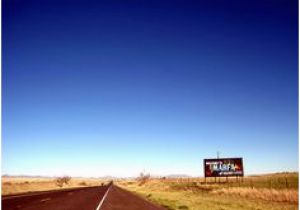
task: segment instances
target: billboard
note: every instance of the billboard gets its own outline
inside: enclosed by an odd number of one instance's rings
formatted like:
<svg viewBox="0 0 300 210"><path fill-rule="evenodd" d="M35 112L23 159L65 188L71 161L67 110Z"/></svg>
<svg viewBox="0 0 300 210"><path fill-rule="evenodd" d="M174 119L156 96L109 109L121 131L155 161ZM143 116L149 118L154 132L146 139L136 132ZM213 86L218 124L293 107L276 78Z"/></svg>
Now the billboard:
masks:
<svg viewBox="0 0 300 210"><path fill-rule="evenodd" d="M244 175L243 166L243 162L242 158L220 158L218 159L204 159L204 173L205 177L218 177L237 176L242 176Z"/></svg>

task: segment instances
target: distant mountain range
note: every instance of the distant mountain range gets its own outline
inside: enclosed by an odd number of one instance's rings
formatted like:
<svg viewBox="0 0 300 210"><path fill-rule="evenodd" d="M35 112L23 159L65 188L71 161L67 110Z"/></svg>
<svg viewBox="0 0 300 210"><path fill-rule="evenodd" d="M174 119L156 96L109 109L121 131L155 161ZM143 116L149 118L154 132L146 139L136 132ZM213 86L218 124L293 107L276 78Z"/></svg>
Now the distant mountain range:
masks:
<svg viewBox="0 0 300 210"><path fill-rule="evenodd" d="M8 177L17 178L55 178L60 176L48 176L30 175L11 175L5 174L1 176L4 178L10 178ZM138 177L118 177L112 176L106 175L108 176L90 177L72 177L75 178L83 178L100 179L110 180L121 179L134 179ZM169 175L164 176L162 175L151 175L152 178L164 178L162 177L169 178L189 178L193 177L185 174L171 174Z"/></svg>

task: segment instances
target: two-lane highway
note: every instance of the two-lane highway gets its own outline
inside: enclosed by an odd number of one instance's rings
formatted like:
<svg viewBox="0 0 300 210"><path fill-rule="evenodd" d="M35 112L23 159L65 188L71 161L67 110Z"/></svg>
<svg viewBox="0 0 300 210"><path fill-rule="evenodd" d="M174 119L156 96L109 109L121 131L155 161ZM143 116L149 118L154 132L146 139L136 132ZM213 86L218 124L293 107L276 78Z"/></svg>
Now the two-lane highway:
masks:
<svg viewBox="0 0 300 210"><path fill-rule="evenodd" d="M8 196L2 197L2 209L5 210L96 210L100 203L109 186L100 186L98 187L90 187L75 189L66 190L52 191L40 193L28 194L13 196Z"/></svg>
<svg viewBox="0 0 300 210"><path fill-rule="evenodd" d="M5 210L166 210L164 208L154 204L130 192L112 184L106 185L108 186L91 187L63 190L44 192L29 193L21 195L11 196L6 196L2 197L2 209Z"/></svg>

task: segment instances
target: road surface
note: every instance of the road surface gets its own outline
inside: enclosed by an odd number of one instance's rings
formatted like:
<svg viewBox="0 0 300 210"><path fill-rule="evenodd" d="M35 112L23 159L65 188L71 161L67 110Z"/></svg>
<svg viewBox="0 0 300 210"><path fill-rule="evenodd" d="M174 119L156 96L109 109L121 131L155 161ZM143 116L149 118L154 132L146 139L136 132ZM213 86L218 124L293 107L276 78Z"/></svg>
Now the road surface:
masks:
<svg viewBox="0 0 300 210"><path fill-rule="evenodd" d="M52 191L45 192L29 193L21 195L9 196L2 196L2 209L5 210L165 210L165 209L150 202L125 190L114 185L106 185L108 186L89 187L73 189Z"/></svg>
<svg viewBox="0 0 300 210"><path fill-rule="evenodd" d="M152 203L130 192L118 187L114 185L112 185L109 189L109 191L102 205L100 210L166 210L166 209Z"/></svg>

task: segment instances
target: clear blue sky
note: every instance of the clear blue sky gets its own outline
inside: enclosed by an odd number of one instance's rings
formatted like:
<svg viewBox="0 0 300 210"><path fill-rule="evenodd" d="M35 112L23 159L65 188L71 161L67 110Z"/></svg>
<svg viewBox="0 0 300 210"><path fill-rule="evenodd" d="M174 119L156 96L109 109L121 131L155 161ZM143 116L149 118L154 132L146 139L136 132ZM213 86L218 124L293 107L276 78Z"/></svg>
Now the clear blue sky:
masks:
<svg viewBox="0 0 300 210"><path fill-rule="evenodd" d="M97 176L107 175L122 176L136 176L143 170L158 175L176 174L203 175L203 158L213 158L219 150L221 157L244 157L245 174L285 171L298 171L298 4L296 0L202 1L142 1L38 0L3 0L2 46L3 98L2 174Z"/></svg>

